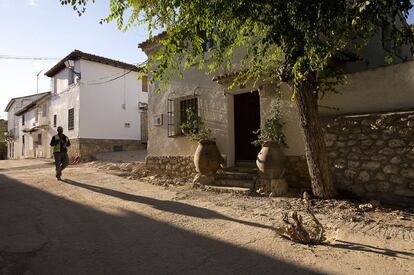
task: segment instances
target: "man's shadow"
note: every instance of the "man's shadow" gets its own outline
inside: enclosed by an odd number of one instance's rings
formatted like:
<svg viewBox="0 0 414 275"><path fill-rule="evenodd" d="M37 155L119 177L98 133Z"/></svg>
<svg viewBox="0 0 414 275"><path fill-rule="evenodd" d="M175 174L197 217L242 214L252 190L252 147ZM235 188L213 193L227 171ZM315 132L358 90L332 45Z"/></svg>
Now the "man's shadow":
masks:
<svg viewBox="0 0 414 275"><path fill-rule="evenodd" d="M84 183L68 179L64 179L63 182L86 189L95 192L114 197L127 201L137 202L140 203L150 205L156 209L167 212L188 216L197 218L208 219L219 219L234 222L250 226L269 229L273 230L274 228L271 226L261 224L253 222L245 221L229 217L221 214L215 211L179 202L167 200L160 200L156 199L122 192L102 187Z"/></svg>

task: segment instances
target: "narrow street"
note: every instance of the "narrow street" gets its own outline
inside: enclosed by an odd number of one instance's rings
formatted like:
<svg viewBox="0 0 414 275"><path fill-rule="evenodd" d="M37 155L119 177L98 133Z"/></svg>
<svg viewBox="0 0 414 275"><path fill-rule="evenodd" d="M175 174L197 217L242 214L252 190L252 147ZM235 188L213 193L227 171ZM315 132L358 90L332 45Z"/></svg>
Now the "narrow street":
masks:
<svg viewBox="0 0 414 275"><path fill-rule="evenodd" d="M0 274L309 274L313 273L332 274L414 274L414 242L412 238L380 238L339 229L335 232L336 240L328 245L311 247L293 243L276 235L272 228L277 217L268 216L265 212L252 212L251 205L269 198L249 198L228 194L217 194L180 186L163 187L110 175L86 165L72 166L63 172L63 183L54 178L54 167L50 161L40 160L0 161Z"/></svg>

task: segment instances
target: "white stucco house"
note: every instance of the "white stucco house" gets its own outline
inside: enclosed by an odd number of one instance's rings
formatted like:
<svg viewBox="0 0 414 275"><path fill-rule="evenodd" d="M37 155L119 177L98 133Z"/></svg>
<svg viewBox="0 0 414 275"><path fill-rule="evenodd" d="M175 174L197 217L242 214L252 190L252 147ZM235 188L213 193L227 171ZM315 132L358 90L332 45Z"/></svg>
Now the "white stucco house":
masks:
<svg viewBox="0 0 414 275"><path fill-rule="evenodd" d="M30 132L33 137L24 138L25 146L29 148L34 144L39 145L40 129L48 134L42 134L41 138L48 140L55 134L57 126L62 126L66 135L70 138L72 144L69 150L70 157L79 157L84 160L91 159L95 153L128 150L136 150L146 146L147 138L147 97L146 82L138 79L139 69L134 65L74 50L45 73L51 80L51 91L44 96L41 101L36 101L10 116L17 116L20 125L24 121L30 120L28 129L24 128L26 132ZM15 157L51 157L50 148L28 154L26 150L18 153ZM24 133L19 142L23 142Z"/></svg>
<svg viewBox="0 0 414 275"><path fill-rule="evenodd" d="M414 121L414 116L409 113L414 111L414 64L410 51L405 49L402 53L407 61L386 65L385 56L389 53L382 48L380 34L370 41L361 61L341 64L347 73L345 83L337 88L339 94L327 94L320 103L320 114L323 118L328 136L331 140L327 141L329 156L333 164L335 183L339 189L348 191L361 196L390 199L396 201L412 200L414 196L414 184L409 185L410 177L414 177L414 169L408 170L401 166L394 169L391 175L387 166L394 156L405 160L410 166L414 157L414 142L410 142L405 128L400 130L396 121ZM149 100L149 138L147 164L158 169L165 169L168 174L170 166L178 170L181 162L187 165L193 156L197 146L196 142L191 141L182 134L179 127L185 117L185 108L194 107L203 120L206 127L212 130L212 135L228 167L244 165L250 162L253 166L260 148L253 147L251 142L256 138L252 132L260 128L271 111L271 105L276 99L280 102L284 131L289 146L283 149L286 156L286 177L290 186L309 187L310 183L305 156L305 147L303 133L300 127L297 106L291 99L292 92L286 84L279 85L263 82L254 87L248 85L229 89L229 84L234 76L234 72L219 72L213 77L195 66L185 70L183 78L177 77L160 93L152 93L158 84L150 87ZM157 39L162 39L164 33L138 45L150 57L155 53L158 47ZM403 112L396 120L382 120L383 115L398 113ZM396 144L407 144L405 150L389 149ZM393 137L386 132L389 127L397 129ZM370 125L371 121L387 121L380 126ZM404 140L389 145L388 139ZM345 127L336 120L340 118L346 120ZM386 188L381 189L379 181L383 182ZM392 183L398 177L400 185ZM282 94L280 100L275 97L278 93ZM353 125L358 128L350 130ZM236 51L235 63L238 59ZM369 149L369 155L364 153Z"/></svg>
<svg viewBox="0 0 414 275"><path fill-rule="evenodd" d="M26 139L29 139L23 131L23 130L30 124L26 123L26 116L22 117L17 115L21 110L30 105L35 101L48 95L48 93L39 93L11 99L5 109L8 114L8 118L7 119L8 123L7 142L7 158L12 159L19 159L26 156L30 149L29 150L26 146L30 143L26 143ZM22 118L24 118L24 123L27 125L22 125ZM25 144L25 146L22 145Z"/></svg>

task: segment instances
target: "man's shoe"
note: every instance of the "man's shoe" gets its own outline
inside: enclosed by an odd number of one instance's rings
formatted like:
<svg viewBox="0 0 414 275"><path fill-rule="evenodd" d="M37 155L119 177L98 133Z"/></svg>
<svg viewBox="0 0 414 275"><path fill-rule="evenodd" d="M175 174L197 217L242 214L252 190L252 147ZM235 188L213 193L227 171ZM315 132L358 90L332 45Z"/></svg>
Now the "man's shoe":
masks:
<svg viewBox="0 0 414 275"><path fill-rule="evenodd" d="M58 177L59 176L56 177L58 181L61 181L62 180L60 176Z"/></svg>

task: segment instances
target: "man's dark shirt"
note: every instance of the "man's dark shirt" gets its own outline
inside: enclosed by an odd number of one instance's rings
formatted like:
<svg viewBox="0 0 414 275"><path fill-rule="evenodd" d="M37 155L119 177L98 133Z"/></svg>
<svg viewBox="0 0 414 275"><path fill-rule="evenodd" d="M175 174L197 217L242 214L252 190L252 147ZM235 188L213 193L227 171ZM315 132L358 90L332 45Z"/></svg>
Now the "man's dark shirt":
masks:
<svg viewBox="0 0 414 275"><path fill-rule="evenodd" d="M69 138L68 138L63 134L58 136L60 136L60 143L61 153L67 153L67 146L70 146L70 142ZM51 142L50 141L50 146L54 146L58 144L58 142L55 138L55 136L53 136Z"/></svg>

